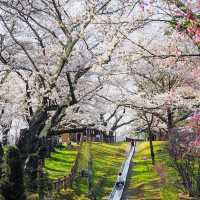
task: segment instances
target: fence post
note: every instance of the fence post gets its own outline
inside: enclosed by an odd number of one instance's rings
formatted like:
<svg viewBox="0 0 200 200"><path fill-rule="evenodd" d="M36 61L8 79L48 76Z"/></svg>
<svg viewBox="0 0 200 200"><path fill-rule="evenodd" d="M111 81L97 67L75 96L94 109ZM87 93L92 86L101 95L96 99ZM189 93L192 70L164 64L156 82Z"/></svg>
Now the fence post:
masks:
<svg viewBox="0 0 200 200"><path fill-rule="evenodd" d="M55 190L56 192L58 190L57 185L57 181L54 182Z"/></svg>
<svg viewBox="0 0 200 200"><path fill-rule="evenodd" d="M61 189L61 187L62 183L60 178L58 181L58 191L62 190Z"/></svg>
<svg viewBox="0 0 200 200"><path fill-rule="evenodd" d="M52 184L52 189L55 190L56 190L56 185L54 181Z"/></svg>
<svg viewBox="0 0 200 200"><path fill-rule="evenodd" d="M65 176L61 181L61 189L64 188L65 190Z"/></svg>
<svg viewBox="0 0 200 200"><path fill-rule="evenodd" d="M69 175L68 176L64 176L63 179L57 179L56 181L52 182L53 188L53 190L57 191L57 192L61 190L62 188L67 189L67 185L68 186L72 187L72 184L74 179L76 175L78 163L80 158L81 151L81 147L83 142L81 140L80 146L78 148L78 152L76 158L76 159Z"/></svg>
<svg viewBox="0 0 200 200"><path fill-rule="evenodd" d="M64 176L64 187L65 191L67 187L67 178L68 177Z"/></svg>

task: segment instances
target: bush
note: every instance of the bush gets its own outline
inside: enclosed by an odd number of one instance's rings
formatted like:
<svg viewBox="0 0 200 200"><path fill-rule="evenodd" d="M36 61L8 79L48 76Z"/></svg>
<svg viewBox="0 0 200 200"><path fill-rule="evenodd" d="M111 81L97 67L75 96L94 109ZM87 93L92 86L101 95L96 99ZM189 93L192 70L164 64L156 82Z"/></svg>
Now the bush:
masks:
<svg viewBox="0 0 200 200"><path fill-rule="evenodd" d="M175 166L181 178L183 184L185 188L188 192L191 197L200 197L200 158L190 155L186 155L182 158L177 160L174 160Z"/></svg>
<svg viewBox="0 0 200 200"><path fill-rule="evenodd" d="M25 198L25 192L23 178L23 170L22 163L20 155L20 153L17 147L13 146L9 146L7 151L6 154L6 164L7 164L6 168L6 172L5 177L4 176L1 180L0 187L1 193L5 198L7 200L24 200Z"/></svg>
<svg viewBox="0 0 200 200"><path fill-rule="evenodd" d="M36 192L37 190L37 173L38 163L38 159L39 159L37 154L31 154L26 161L25 166L25 175L26 187L29 192Z"/></svg>
<svg viewBox="0 0 200 200"><path fill-rule="evenodd" d="M5 200L5 199L0 193L0 200Z"/></svg>
<svg viewBox="0 0 200 200"><path fill-rule="evenodd" d="M30 194L32 195L28 195L27 200L39 200L39 195L37 194Z"/></svg>
<svg viewBox="0 0 200 200"><path fill-rule="evenodd" d="M1 142L0 143L0 179L1 179L3 168L3 160L4 152Z"/></svg>
<svg viewBox="0 0 200 200"><path fill-rule="evenodd" d="M175 129L173 130L171 136L170 134L169 151L171 156L173 160L174 167L175 167L181 179L181 182L185 189L189 194L190 197L196 197L200 198L200 154L199 149L194 146L194 140L199 137L199 133L189 130L186 128L178 128L180 129Z"/></svg>

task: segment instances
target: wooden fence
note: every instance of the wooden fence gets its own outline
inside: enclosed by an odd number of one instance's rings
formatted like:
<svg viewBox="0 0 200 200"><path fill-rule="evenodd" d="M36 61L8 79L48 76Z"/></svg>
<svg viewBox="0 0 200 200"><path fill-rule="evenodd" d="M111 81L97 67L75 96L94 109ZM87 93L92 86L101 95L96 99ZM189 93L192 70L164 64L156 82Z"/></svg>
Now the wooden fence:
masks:
<svg viewBox="0 0 200 200"><path fill-rule="evenodd" d="M57 180L52 182L52 186L54 191L60 191L62 189L67 189L67 188L72 186L74 180L75 180L77 173L79 160L80 158L81 152L82 142L79 147L75 162L72 168L71 167L71 171L69 175L62 178L57 179Z"/></svg>

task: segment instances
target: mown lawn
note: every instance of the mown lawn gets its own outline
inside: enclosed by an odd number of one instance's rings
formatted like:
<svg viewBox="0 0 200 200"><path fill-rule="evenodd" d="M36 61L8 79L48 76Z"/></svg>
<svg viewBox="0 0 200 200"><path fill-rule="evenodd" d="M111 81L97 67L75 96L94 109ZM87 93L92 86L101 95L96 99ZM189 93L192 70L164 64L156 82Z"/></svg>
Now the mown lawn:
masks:
<svg viewBox="0 0 200 200"><path fill-rule="evenodd" d="M97 200L107 199L107 198L112 190L113 185L116 179L118 173L121 167L121 165L125 158L125 153L128 147L127 143L108 144L102 143L84 143L82 147L82 154L79 169L86 169L88 166L88 161L91 156L92 160L92 189L97 198ZM74 193L78 196L82 196L83 199L88 199L87 197L89 194L88 187L87 178L81 177L79 177L73 186Z"/></svg>
<svg viewBox="0 0 200 200"><path fill-rule="evenodd" d="M69 174L72 167L76 158L77 152L77 150L76 149L72 149L68 150L66 147L62 149L56 149L56 152L55 152L51 154L51 158L46 159L45 162L45 171L47 172L48 176L51 180L55 180L56 179L61 178L68 175Z"/></svg>
<svg viewBox="0 0 200 200"><path fill-rule="evenodd" d="M75 190L76 194L80 195L87 196L88 192L88 188L87 177L80 177L80 174L81 170L86 170L84 171L88 172L88 164L90 157L90 144L88 142L84 142L81 147L81 155L78 164L78 175L76 179L74 184L73 185L73 189Z"/></svg>
<svg viewBox="0 0 200 200"><path fill-rule="evenodd" d="M178 189L178 176L175 170L172 166L172 163L166 149L166 142L154 141L154 147L157 165L153 168L151 164L150 152L149 147L149 143L147 142L140 143L137 145L137 149L135 157L133 159L133 165L130 171L129 177L127 183L127 190L124 197L130 200L171 200L179 200L178 194L179 190Z"/></svg>
<svg viewBox="0 0 200 200"><path fill-rule="evenodd" d="M93 188L94 192L96 195L97 199L107 199L108 196L112 190L112 188L115 182L120 169L122 164L125 159L125 155L128 145L127 143L120 143L111 145L109 144L104 144L98 143L100 144L96 144L92 145L93 168Z"/></svg>

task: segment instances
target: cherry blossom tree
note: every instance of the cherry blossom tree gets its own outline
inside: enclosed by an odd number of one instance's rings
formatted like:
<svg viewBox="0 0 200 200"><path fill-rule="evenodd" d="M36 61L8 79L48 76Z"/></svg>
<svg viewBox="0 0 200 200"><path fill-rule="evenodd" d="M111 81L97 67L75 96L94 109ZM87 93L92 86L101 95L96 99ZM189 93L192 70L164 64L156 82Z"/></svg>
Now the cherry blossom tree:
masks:
<svg viewBox="0 0 200 200"><path fill-rule="evenodd" d="M38 152L41 146L40 140L44 137L51 136L52 128L57 128L60 123L64 123L70 126L76 123L87 125L90 121L85 116L88 114L84 108L104 86L102 83L106 78L104 69L110 67L109 65L114 63L114 54L118 54L117 49L122 47L121 46L125 36L143 27L145 23L140 20L140 16L135 13L134 19L131 13L135 11L133 5L129 1L113 0L90 1L88 0L77 1L51 0L44 0L28 1L12 0L6 1L2 0L0 3L0 27L1 31L0 40L1 93L1 99L2 109L5 105L5 113L9 113L11 116L4 117L10 120L16 132L16 119L21 119L17 133L18 137L17 144L24 162L28 165L32 155ZM98 111L98 117L94 120L98 121L99 117Z"/></svg>
<svg viewBox="0 0 200 200"><path fill-rule="evenodd" d="M57 123L65 110L69 106L77 103L93 91L97 90L98 86L93 87L90 91L85 88L92 86L88 84L84 89L82 82L78 82L88 71L92 71L92 68L97 68L110 61L110 57L115 48L123 37L118 32L119 25L114 25L112 15L118 17L124 13L124 2L117 2L113 8L109 7L114 3L111 1L93 2L85 1L81 2L49 1L26 2L16 1L1 1L2 8L1 11L1 23L3 31L1 42L2 48L1 55L2 67L8 72L16 73L19 78L24 82L26 95L24 95L26 99L27 118L29 125L29 131L33 130L37 135L43 128L42 135L50 128L44 126L44 121L40 119L47 120L46 109L50 109L47 101L60 103L47 126L51 127L52 125ZM80 7L80 12L78 13L71 8ZM100 33L91 35L93 30ZM108 24L112 26L112 31L108 28ZM67 98L63 95L66 91L68 94ZM121 29L128 30L127 25ZM86 80L91 77L91 72L89 77L85 77ZM80 88L78 92L76 88Z"/></svg>

